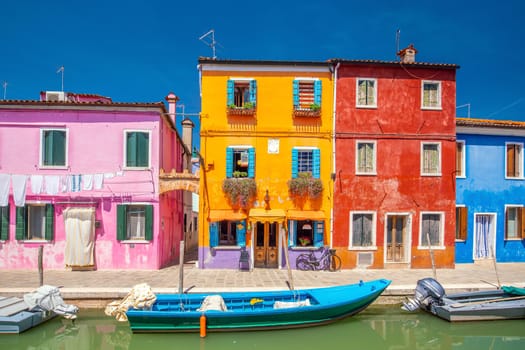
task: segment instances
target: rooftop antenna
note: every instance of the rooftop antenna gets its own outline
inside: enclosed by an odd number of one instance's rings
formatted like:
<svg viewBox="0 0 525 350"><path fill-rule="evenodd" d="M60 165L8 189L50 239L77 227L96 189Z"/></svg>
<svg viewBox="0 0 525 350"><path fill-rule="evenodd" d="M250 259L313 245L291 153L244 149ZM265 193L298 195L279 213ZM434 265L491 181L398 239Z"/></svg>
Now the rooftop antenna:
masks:
<svg viewBox="0 0 525 350"><path fill-rule="evenodd" d="M397 29L396 34L396 56L397 56L399 52L399 48L400 34L400 29Z"/></svg>
<svg viewBox="0 0 525 350"><path fill-rule="evenodd" d="M470 118L470 108L471 104L469 103L467 103L456 107L456 109L464 107L467 107L467 118Z"/></svg>
<svg viewBox="0 0 525 350"><path fill-rule="evenodd" d="M203 41L204 43L212 48L213 55L213 59L216 59L216 49L215 47L217 43L215 40L214 35L214 29L212 29L200 37L199 36L199 40ZM210 42L210 38L211 36L211 40Z"/></svg>
<svg viewBox="0 0 525 350"><path fill-rule="evenodd" d="M59 73L61 73L61 90L63 93L64 89L64 66L62 66L56 71L57 75Z"/></svg>
<svg viewBox="0 0 525 350"><path fill-rule="evenodd" d="M7 81L3 81L2 85L3 87L3 100L6 100L6 95L7 85L8 85Z"/></svg>
<svg viewBox="0 0 525 350"><path fill-rule="evenodd" d="M185 111L184 113L185 109L185 105L181 103L176 105L178 106L176 107L180 107L182 109L182 113L181 114L183 118L185 115Z"/></svg>

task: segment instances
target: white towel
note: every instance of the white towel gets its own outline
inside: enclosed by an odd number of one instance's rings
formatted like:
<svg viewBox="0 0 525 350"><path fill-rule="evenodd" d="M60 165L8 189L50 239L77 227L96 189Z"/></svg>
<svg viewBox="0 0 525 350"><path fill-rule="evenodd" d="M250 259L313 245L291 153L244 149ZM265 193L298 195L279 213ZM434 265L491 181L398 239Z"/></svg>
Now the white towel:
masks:
<svg viewBox="0 0 525 350"><path fill-rule="evenodd" d="M46 175L44 179L45 181L45 192L50 195L54 195L58 194L59 190L59 188L60 176L54 175Z"/></svg>
<svg viewBox="0 0 525 350"><path fill-rule="evenodd" d="M12 175L13 196L14 198L15 206L20 207L21 207L25 206L26 188L28 176L26 175Z"/></svg>
<svg viewBox="0 0 525 350"><path fill-rule="evenodd" d="M118 171L116 174L116 176L123 176L124 174L124 172L122 171Z"/></svg>
<svg viewBox="0 0 525 350"><path fill-rule="evenodd" d="M34 194L39 194L42 192L43 188L43 176L41 175L31 175L31 192Z"/></svg>
<svg viewBox="0 0 525 350"><path fill-rule="evenodd" d="M83 184L82 188L84 189L82 190L91 191L93 188L93 176L92 174L82 175Z"/></svg>
<svg viewBox="0 0 525 350"><path fill-rule="evenodd" d="M114 173L104 173L104 178L109 179L113 178L115 176Z"/></svg>
<svg viewBox="0 0 525 350"><path fill-rule="evenodd" d="M0 174L0 206L4 207L8 205L9 195L11 176L8 174Z"/></svg>
<svg viewBox="0 0 525 350"><path fill-rule="evenodd" d="M101 190L103 186L103 184L104 174L95 174L94 177L94 189L97 190Z"/></svg>
<svg viewBox="0 0 525 350"><path fill-rule="evenodd" d="M59 191L63 193L68 192L69 192L69 188L70 176L68 175L62 175L64 176L60 176L59 185Z"/></svg>

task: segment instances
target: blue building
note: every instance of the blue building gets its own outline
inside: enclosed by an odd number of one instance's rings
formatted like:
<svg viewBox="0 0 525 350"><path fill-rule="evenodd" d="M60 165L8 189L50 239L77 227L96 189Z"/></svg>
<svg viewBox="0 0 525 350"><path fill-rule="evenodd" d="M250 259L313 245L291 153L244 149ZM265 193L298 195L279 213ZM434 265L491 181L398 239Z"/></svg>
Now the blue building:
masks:
<svg viewBox="0 0 525 350"><path fill-rule="evenodd" d="M477 260L495 258L497 262L525 262L525 188L524 165L525 122L457 118L456 123L457 144L456 163L456 242L455 263L471 263Z"/></svg>

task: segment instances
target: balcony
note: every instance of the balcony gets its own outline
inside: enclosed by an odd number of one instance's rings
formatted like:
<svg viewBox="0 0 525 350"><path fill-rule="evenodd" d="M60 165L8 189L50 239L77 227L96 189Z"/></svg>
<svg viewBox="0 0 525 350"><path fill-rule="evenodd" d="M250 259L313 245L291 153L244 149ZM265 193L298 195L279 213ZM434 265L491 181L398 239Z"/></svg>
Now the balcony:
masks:
<svg viewBox="0 0 525 350"><path fill-rule="evenodd" d="M251 103L246 103L242 106L230 105L227 107L227 111L228 115L243 116L253 116L255 113L255 104Z"/></svg>

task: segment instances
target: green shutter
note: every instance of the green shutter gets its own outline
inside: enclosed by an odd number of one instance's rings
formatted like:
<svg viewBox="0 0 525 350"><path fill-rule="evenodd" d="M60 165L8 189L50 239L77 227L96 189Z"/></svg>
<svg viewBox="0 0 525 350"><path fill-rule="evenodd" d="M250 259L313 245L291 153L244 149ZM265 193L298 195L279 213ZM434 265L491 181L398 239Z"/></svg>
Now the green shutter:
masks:
<svg viewBox="0 0 525 350"><path fill-rule="evenodd" d="M7 206L1 207L0 218L0 240L8 240L9 238L9 219L10 209L9 205Z"/></svg>
<svg viewBox="0 0 525 350"><path fill-rule="evenodd" d="M127 133L126 134L126 166L129 167L136 167L137 165L137 153L136 155L137 147L137 133L135 132L129 132Z"/></svg>
<svg viewBox="0 0 525 350"><path fill-rule="evenodd" d="M54 208L52 204L46 204L45 211L45 239L51 242L54 238Z"/></svg>
<svg viewBox="0 0 525 350"><path fill-rule="evenodd" d="M127 205L117 205L117 240L122 241L122 240L126 240L126 223L127 219L126 217L127 209Z"/></svg>
<svg viewBox="0 0 525 350"><path fill-rule="evenodd" d="M25 206L23 207L16 207L16 231L15 236L16 240L24 240L26 236L26 208Z"/></svg>
<svg viewBox="0 0 525 350"><path fill-rule="evenodd" d="M149 167L149 133L145 132L137 132L136 141L137 139L136 148L137 146L136 155L136 166L143 167Z"/></svg>
<svg viewBox="0 0 525 350"><path fill-rule="evenodd" d="M298 174L298 150L294 148L293 150L292 148L292 178L297 178Z"/></svg>
<svg viewBox="0 0 525 350"><path fill-rule="evenodd" d="M234 103L234 81L232 80L228 80L227 83L227 106L233 105Z"/></svg>
<svg viewBox="0 0 525 350"><path fill-rule="evenodd" d="M298 80L294 80L293 83L293 101L294 109L299 109L299 82Z"/></svg>
<svg viewBox="0 0 525 350"><path fill-rule="evenodd" d="M233 175L233 148L231 147L227 147L226 152L226 176L227 178L231 178Z"/></svg>
<svg viewBox="0 0 525 350"><path fill-rule="evenodd" d="M65 131L56 130L52 131L53 137L53 158L52 165L59 166L65 166L65 157L66 153L65 148L65 142L66 140Z"/></svg>
<svg viewBox="0 0 525 350"><path fill-rule="evenodd" d="M43 154L42 159L43 157L42 162L44 166L52 165L52 152L53 142L51 133L48 131L43 131L42 144L42 150Z"/></svg>
<svg viewBox="0 0 525 350"><path fill-rule="evenodd" d="M146 205L145 208L145 240L149 241L153 240L153 206L151 205Z"/></svg>

